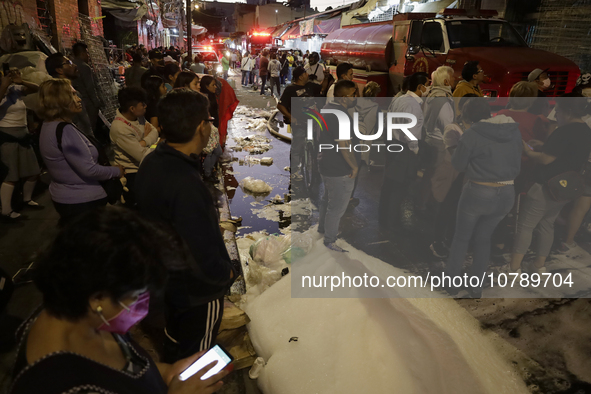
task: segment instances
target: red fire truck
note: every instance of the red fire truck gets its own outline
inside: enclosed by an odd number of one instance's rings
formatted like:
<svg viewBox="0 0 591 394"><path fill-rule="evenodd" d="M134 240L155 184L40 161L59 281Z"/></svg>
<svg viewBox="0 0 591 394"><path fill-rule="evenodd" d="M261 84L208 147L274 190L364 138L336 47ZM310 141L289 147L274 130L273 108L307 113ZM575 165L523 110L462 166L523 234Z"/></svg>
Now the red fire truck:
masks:
<svg viewBox="0 0 591 394"><path fill-rule="evenodd" d="M257 53L261 51L266 48L271 49L273 42L273 38L269 32L253 30L248 33L247 38L246 46L247 50L251 53Z"/></svg>
<svg viewBox="0 0 591 394"><path fill-rule="evenodd" d="M519 34L507 21L496 18L496 11L479 10L474 15L462 10L449 9L440 15L429 13L409 13L396 15L392 21L346 26L328 35L322 44L321 55L334 74L338 62L349 62L355 66L354 80L362 87L371 80L389 88L381 91L380 96L393 96L400 90L404 76L421 71L430 73L443 64L453 68L459 81L464 63L470 60L478 60L489 80L480 86L487 97L507 97L510 89L516 82L526 79L529 73L536 68L548 69L553 86L548 92L548 96L557 96L570 91L574 87L580 71L575 63L556 54L530 48Z"/></svg>

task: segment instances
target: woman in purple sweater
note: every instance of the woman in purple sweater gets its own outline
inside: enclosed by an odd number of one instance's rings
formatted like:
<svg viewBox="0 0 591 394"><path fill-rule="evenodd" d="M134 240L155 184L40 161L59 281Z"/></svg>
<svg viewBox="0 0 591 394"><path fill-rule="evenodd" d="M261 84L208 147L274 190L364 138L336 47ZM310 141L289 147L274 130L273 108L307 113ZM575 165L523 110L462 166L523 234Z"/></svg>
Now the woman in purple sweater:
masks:
<svg viewBox="0 0 591 394"><path fill-rule="evenodd" d="M99 182L123 176L123 168L99 165L97 161L99 155L96 147L70 122L73 116L82 111L81 99L75 95L69 81L65 79L53 79L43 82L39 89L39 114L44 120L40 135L40 148L41 154L52 178L49 189L55 207L61 218L61 224L67 223L75 216L79 214L107 204L107 194ZM61 151L58 146L56 134L57 126L62 122L68 123L63 130L61 145Z"/></svg>

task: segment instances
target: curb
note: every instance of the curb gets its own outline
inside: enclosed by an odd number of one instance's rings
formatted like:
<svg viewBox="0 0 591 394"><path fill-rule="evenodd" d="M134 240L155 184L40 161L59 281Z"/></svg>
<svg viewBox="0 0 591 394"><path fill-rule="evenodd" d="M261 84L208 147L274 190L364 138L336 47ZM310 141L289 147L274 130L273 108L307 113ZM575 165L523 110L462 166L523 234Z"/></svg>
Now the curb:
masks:
<svg viewBox="0 0 591 394"><path fill-rule="evenodd" d="M238 276L230 289L230 294L245 294L246 290L244 275L236 241L236 234L233 232L225 229L222 234L226 248L233 264L238 273ZM226 190L223 173L223 166L220 165L220 171L218 171L218 185L222 185L223 189L217 189L221 192L218 198L219 210L219 218L220 222L231 219L231 212Z"/></svg>

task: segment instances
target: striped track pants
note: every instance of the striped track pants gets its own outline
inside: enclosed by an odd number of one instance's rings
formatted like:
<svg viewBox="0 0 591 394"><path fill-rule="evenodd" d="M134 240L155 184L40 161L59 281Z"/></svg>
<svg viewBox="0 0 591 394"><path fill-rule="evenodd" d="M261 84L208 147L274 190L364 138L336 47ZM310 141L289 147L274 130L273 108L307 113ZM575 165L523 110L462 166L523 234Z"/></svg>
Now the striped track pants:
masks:
<svg viewBox="0 0 591 394"><path fill-rule="evenodd" d="M178 360L192 355L200 351L208 349L214 345L223 315L224 297L215 300L187 311L174 318L174 321L167 322L166 335L170 341L174 342L177 345L169 348L176 348L176 356L169 354L165 355L168 363L171 358Z"/></svg>

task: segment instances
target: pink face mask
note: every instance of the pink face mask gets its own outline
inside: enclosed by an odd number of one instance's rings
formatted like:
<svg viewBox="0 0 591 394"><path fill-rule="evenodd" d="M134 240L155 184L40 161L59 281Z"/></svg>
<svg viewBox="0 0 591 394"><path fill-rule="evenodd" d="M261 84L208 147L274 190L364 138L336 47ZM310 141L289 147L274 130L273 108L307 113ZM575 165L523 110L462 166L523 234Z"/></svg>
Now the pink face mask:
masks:
<svg viewBox="0 0 591 394"><path fill-rule="evenodd" d="M126 306L120 302L119 303L124 309L114 317L107 321L102 315L100 315L104 322L98 329L104 331L120 334L122 335L127 333L131 327L138 323L145 318L149 310L149 300L150 298L148 290L138 297L137 301L128 306Z"/></svg>

